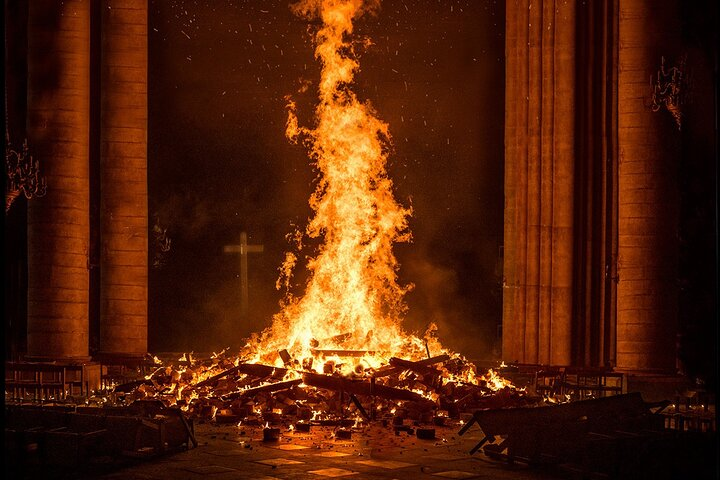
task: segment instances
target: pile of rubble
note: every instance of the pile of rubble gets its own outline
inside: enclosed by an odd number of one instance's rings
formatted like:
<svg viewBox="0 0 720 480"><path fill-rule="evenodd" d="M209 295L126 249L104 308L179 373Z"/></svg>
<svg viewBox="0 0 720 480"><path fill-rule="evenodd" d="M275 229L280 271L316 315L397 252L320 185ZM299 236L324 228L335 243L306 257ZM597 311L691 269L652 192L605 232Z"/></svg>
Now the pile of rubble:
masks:
<svg viewBox="0 0 720 480"><path fill-rule="evenodd" d="M155 399L170 407L178 407L191 418L249 425L297 421L327 425L332 424L354 423L398 417L427 422L444 417L458 418L460 413L486 408L516 407L537 404L542 399L531 396L500 377L492 370L478 376L475 365L461 357L445 354L416 361L392 357L386 365L375 369L367 367L360 359L368 352L343 351L319 352L313 361L296 361L284 350L277 353L282 367L250 362L221 353L205 359L195 359L192 354L182 356L179 360L163 364L156 358L157 367L143 378L114 386L110 393L114 404L129 404L138 400Z"/></svg>

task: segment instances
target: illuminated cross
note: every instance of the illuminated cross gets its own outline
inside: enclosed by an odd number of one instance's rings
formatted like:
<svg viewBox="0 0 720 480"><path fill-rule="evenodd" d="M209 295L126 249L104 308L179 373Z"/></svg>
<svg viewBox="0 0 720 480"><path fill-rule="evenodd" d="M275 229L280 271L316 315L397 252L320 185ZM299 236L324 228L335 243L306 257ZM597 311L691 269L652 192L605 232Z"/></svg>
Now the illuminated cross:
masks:
<svg viewBox="0 0 720 480"><path fill-rule="evenodd" d="M263 245L249 245L247 242L247 236L246 232L240 232L240 245L230 245L224 246L223 253L239 253L240 255L241 302L240 300L241 316L246 317L248 312L248 262L247 258L249 253L261 253L264 249Z"/></svg>

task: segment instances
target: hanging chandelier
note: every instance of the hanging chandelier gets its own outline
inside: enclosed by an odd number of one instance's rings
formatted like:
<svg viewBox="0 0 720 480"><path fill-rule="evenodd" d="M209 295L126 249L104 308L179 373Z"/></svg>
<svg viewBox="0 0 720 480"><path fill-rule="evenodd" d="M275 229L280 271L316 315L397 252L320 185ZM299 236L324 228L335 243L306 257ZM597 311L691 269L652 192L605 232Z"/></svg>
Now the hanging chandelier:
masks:
<svg viewBox="0 0 720 480"><path fill-rule="evenodd" d="M46 194L47 186L45 178L40 175L39 161L33 159L29 151L27 140L23 142L22 150L18 151L13 149L10 143L9 135L6 135L6 144L5 148L6 158L6 204L5 213L7 214L12 204L21 193L28 199L35 197L41 197Z"/></svg>

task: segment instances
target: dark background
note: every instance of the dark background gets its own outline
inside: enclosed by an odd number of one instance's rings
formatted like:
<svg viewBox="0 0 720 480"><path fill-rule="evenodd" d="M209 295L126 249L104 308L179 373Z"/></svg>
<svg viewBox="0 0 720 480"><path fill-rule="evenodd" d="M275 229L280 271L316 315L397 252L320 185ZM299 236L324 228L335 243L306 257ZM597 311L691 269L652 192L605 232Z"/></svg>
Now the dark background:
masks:
<svg viewBox="0 0 720 480"><path fill-rule="evenodd" d="M305 149L285 140L286 94L297 101L301 124L311 127L320 69L313 55L312 33L317 26L291 14L287 1L239 2L155 1L150 4L149 115L149 168L150 220L165 228L173 243L162 266L150 271L150 349L154 351L215 350L239 344L244 336L268 326L283 294L274 288L285 251L291 247L284 237L298 226L303 229L311 212L308 203L316 175ZM504 14L504 2L470 0L417 2L386 0L377 15L356 20L356 38L369 37L374 44L361 50L355 90L361 100L370 100L380 118L389 123L393 142L388 168L395 185L396 199L415 210L410 224L414 242L396 246L401 282L416 284L407 298L409 310L405 324L409 331L422 330L429 321L437 322L442 343L473 358L490 358L502 315L501 252L503 218ZM249 317L240 318L239 256L223 254L223 245L238 243L241 230L248 233L250 244L263 244L265 252L249 256ZM310 84L305 93L297 93L302 84Z"/></svg>

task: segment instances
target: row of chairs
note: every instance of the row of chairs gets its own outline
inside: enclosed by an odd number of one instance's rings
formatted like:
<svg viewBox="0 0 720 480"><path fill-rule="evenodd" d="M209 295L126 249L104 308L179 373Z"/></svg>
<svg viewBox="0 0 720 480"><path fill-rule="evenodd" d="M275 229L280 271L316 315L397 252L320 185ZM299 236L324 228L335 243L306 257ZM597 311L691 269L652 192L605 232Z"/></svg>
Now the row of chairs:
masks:
<svg viewBox="0 0 720 480"><path fill-rule="evenodd" d="M626 386L624 374L604 368L557 366L546 366L536 371L534 381L535 390L537 394L550 397L567 395L573 400L579 400L604 397L625 393Z"/></svg>
<svg viewBox="0 0 720 480"><path fill-rule="evenodd" d="M5 389L6 399L42 401L57 400L63 399L69 396L89 396L91 392L100 387L101 371L100 364L87 363L69 364L42 362L13 362L5 361Z"/></svg>

